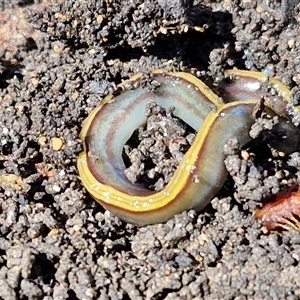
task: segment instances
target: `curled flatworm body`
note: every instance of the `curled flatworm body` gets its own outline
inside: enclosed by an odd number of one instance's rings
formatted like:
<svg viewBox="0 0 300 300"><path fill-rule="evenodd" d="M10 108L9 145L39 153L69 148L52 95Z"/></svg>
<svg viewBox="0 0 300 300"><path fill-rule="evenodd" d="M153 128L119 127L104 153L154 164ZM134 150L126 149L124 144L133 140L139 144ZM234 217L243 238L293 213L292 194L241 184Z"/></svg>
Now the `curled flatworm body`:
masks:
<svg viewBox="0 0 300 300"><path fill-rule="evenodd" d="M266 99L265 104L268 110L287 118L286 106L290 101L290 92L282 83L257 72L231 70L226 73L233 78L231 83L224 83L221 87L223 101L202 82L190 74L184 73L165 73L158 70L153 72L153 78L160 84L154 91L150 91L140 86L133 90L127 90L116 96L108 95L103 101L100 106L95 109L85 121L80 137L84 143L84 150L78 158L78 167L80 176L85 187L100 204L124 220L139 225L143 225L164 222L176 214L189 209L200 210L207 205L223 185L227 175L224 165L223 145L232 137L236 137L242 146L250 140L248 133L254 120L252 114L253 110L265 93L262 87L267 82L274 94ZM131 136L135 129L145 124L146 116L142 113L148 102L154 102L167 109L170 105L175 107L174 115L181 119L198 132L194 142L181 161L171 180L163 190L158 192L152 191L140 185L129 182L124 173L125 165L122 156L123 146ZM137 75L130 80L138 83L142 75Z"/></svg>

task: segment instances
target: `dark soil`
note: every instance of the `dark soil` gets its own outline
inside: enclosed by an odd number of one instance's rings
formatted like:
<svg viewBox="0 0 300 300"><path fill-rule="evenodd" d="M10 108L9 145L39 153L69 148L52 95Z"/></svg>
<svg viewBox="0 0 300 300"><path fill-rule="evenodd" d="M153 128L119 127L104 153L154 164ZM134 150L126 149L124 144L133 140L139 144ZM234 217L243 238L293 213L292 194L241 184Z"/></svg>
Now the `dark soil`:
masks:
<svg viewBox="0 0 300 300"><path fill-rule="evenodd" d="M123 159L127 168L124 172L129 181L135 184L140 183L150 189L157 191L163 190L165 186L169 183L184 155L189 149L195 138L195 131L182 120L173 115L175 107L170 107L166 110L154 102L151 102L146 105L144 114L147 118L146 125L136 129L124 147Z"/></svg>
<svg viewBox="0 0 300 300"><path fill-rule="evenodd" d="M265 128L265 120L259 119L253 130L255 139L249 148L240 151L234 141L227 145L227 167L232 175L221 192L203 212L188 211L176 216L166 223L138 228L123 222L103 209L90 197L81 184L76 167L76 159L83 146L78 137L83 121L107 93L116 91L116 84L138 72L148 73L153 68L191 72L203 80L209 80L215 84L223 80L223 70L235 67L262 71L281 80L293 90L295 104L299 100L300 68L300 18L298 1L249 1L188 1L172 0L65 1L58 5L56 1L4 1L0 5L0 86L0 299L173 299L298 299L300 295L300 234L292 230L265 234L260 221L255 220L253 213L267 195L274 194L299 180L300 158L298 153L281 155L281 148L269 147L265 136L255 133Z"/></svg>

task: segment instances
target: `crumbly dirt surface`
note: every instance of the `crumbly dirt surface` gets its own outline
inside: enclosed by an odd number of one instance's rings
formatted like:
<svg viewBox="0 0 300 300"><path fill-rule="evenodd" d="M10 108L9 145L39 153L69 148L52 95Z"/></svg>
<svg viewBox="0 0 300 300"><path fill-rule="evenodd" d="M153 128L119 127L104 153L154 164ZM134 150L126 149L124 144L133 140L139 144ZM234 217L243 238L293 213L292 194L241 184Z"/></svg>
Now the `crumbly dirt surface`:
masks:
<svg viewBox="0 0 300 300"><path fill-rule="evenodd" d="M144 113L147 119L146 124L136 130L124 146L123 158L127 168L124 172L129 181L135 184L140 183L150 189L157 191L163 190L166 185L168 184L184 155L189 149L195 138L195 131L184 122L173 114L177 107L169 107L167 110L154 102L151 102L146 105Z"/></svg>
<svg viewBox="0 0 300 300"><path fill-rule="evenodd" d="M234 141L227 145L228 165L232 175L219 195L200 213L189 211L176 216L166 223L138 228L123 222L103 209L90 197L81 184L76 167L76 159L83 146L78 137L84 119L108 92L115 92L117 84L138 72L148 73L151 68L192 72L203 80L210 78L216 83L223 79L223 69L235 67L263 71L282 80L293 90L295 103L299 100L300 67L299 10L298 1L248 1L207 1L151 0L95 1L91 0L65 1L5 1L1 2L0 25L0 259L0 299L193 299L296 299L300 297L300 233L293 231L265 234L259 221L254 219L253 212L261 203L261 197L267 192L274 193L299 179L300 156L296 153L281 155L280 151L256 142L241 153ZM257 126L264 124L262 119Z"/></svg>

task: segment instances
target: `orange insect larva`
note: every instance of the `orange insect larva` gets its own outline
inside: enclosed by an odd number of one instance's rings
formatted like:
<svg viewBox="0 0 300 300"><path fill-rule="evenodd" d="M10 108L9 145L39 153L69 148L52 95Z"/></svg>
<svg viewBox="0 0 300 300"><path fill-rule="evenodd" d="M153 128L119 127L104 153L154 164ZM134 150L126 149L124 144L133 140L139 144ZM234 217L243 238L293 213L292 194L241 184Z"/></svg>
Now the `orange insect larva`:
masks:
<svg viewBox="0 0 300 300"><path fill-rule="evenodd" d="M257 209L254 214L257 219L261 219L264 225L269 231L281 228L287 230L291 228L295 229L296 231L300 231L300 187L296 190L291 190L284 194L277 196L276 200L265 204L262 209Z"/></svg>

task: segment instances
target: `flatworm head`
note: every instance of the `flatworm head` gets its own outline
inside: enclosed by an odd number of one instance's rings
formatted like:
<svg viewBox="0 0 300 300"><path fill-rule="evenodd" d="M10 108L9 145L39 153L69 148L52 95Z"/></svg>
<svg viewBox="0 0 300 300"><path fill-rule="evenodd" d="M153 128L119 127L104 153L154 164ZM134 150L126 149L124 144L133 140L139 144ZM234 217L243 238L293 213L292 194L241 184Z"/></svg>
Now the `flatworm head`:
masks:
<svg viewBox="0 0 300 300"><path fill-rule="evenodd" d="M223 147L230 138L236 137L242 146L250 140L248 132L253 122L252 111L261 97L260 88L246 87L243 80L246 75L254 82L262 84L262 80L257 72L248 72L244 75L234 71L230 73L236 77L231 85L224 85L223 89L226 96L226 104L202 82L190 74L184 73L165 73L157 69L153 74L154 80L160 84L154 91L150 91L140 86L133 90L126 90L117 96L109 95L102 101L101 105L92 112L85 122L80 137L84 143L84 150L78 158L78 168L80 176L84 185L89 192L99 203L122 219L133 224L142 225L164 222L184 210L193 209L199 210L206 206L223 185L227 175L224 165ZM163 190L158 192L152 191L141 185L131 183L124 174L125 166L122 156L123 147L134 131L146 123L146 117L143 112L148 102L154 102L165 108L175 106L174 115L181 119L198 132L194 142L181 161L171 180ZM276 101L280 104L278 109L280 114L283 106L289 103L288 92L274 83L272 86L279 96ZM138 84L141 79L141 75L137 75L130 80ZM272 108L272 102L266 104Z"/></svg>
<svg viewBox="0 0 300 300"><path fill-rule="evenodd" d="M254 94L256 99L263 98L264 96L267 105L271 107L274 112L278 115L288 117L287 104L291 102L291 91L280 81L275 78L270 77L263 73L253 71L249 71L239 70L233 69L224 71L230 80L230 82L225 82L221 85L221 89L222 97L225 102L242 101L252 99ZM300 109L297 107L293 108L298 111Z"/></svg>

